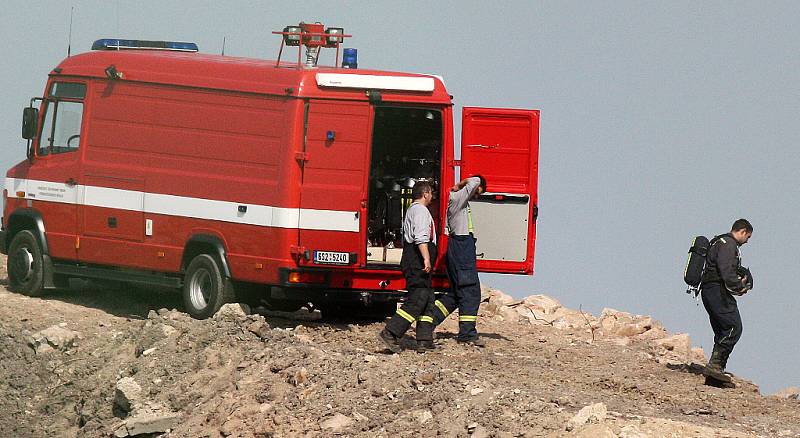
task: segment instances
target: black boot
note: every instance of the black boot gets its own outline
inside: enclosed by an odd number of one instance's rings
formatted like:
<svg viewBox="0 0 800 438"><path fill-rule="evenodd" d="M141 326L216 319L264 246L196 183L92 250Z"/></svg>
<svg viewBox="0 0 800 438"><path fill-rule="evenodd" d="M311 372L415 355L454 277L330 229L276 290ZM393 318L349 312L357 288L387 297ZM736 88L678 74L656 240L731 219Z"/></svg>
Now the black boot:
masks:
<svg viewBox="0 0 800 438"><path fill-rule="evenodd" d="M716 380L720 382L729 383L731 382L731 378L724 373L724 367L723 363L726 362L726 358L723 358L723 355L719 348L715 345L708 363L702 373L708 378Z"/></svg>
<svg viewBox="0 0 800 438"><path fill-rule="evenodd" d="M379 334L379 339L383 341L386 345L387 349L393 353L400 353L402 350L399 338L394 335L386 329L383 329Z"/></svg>

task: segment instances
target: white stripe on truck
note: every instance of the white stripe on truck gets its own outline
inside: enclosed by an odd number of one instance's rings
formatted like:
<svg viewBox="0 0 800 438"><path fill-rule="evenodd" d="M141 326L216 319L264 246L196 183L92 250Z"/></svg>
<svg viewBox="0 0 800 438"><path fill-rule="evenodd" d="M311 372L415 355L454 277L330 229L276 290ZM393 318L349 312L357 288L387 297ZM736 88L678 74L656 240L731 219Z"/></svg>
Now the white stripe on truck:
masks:
<svg viewBox="0 0 800 438"><path fill-rule="evenodd" d="M25 199L100 207L157 214L279 228L355 232L359 232L359 219L356 211L322 210L278 207L153 193L96 186L76 185L70 186L65 183L24 179L6 178L5 185L9 198L17 198L17 192L25 192ZM246 212L239 212L240 206L246 206Z"/></svg>

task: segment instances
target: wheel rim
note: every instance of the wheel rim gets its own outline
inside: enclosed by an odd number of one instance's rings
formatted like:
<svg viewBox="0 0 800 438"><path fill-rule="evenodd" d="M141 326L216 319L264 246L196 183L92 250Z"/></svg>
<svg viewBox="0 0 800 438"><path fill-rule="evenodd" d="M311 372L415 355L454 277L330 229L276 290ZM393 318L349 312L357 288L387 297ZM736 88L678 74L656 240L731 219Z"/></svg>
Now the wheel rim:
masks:
<svg viewBox="0 0 800 438"><path fill-rule="evenodd" d="M32 276L34 259L33 255L27 247L20 247L9 260L9 272L22 283L27 282Z"/></svg>
<svg viewBox="0 0 800 438"><path fill-rule="evenodd" d="M194 274L190 282L190 298L193 306L198 309L205 309L208 304L213 286L212 278L210 272L205 269L198 269Z"/></svg>

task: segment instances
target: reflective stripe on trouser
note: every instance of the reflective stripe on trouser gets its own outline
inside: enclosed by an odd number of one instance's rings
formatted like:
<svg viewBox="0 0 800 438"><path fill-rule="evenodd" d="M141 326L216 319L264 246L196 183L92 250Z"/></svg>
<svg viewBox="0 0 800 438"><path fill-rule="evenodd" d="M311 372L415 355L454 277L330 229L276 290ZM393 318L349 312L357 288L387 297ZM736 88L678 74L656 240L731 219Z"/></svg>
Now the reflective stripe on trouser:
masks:
<svg viewBox="0 0 800 438"><path fill-rule="evenodd" d="M440 325L457 307L456 298L449 293L441 294L439 298L434 300L434 305L432 309L433 319L432 323L435 325Z"/></svg>
<svg viewBox="0 0 800 438"><path fill-rule="evenodd" d="M423 271L423 261L416 245L405 244L401 261L401 267L406 280L406 286L408 293L406 300L386 325L386 329L398 338L403 336L413 323L417 321L416 328L417 340L433 340L433 330L432 317L429 308L433 301L434 292L431 286L431 275ZM429 251L433 260L436 256L436 246L429 243Z"/></svg>
<svg viewBox="0 0 800 438"><path fill-rule="evenodd" d="M449 239L447 257L447 271L452 290L438 298L448 310L457 306L460 315L458 339L466 340L476 338L478 334L476 327L477 314L480 303L480 285L476 268L475 249L475 239L471 236L463 236L451 235ZM453 304L449 305L451 299Z"/></svg>

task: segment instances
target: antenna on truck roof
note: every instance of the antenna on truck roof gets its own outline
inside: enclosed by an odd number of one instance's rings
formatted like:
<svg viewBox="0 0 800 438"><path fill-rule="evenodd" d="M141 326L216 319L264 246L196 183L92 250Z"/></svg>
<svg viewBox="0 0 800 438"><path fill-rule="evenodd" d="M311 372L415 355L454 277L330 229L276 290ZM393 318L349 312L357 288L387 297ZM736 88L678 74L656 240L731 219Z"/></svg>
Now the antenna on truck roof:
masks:
<svg viewBox="0 0 800 438"><path fill-rule="evenodd" d="M68 39L68 50L67 57L71 57L71 36L72 30L73 16L74 6L71 7L70 16L69 28Z"/></svg>

